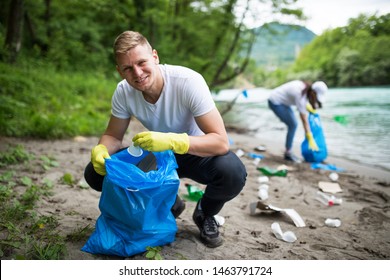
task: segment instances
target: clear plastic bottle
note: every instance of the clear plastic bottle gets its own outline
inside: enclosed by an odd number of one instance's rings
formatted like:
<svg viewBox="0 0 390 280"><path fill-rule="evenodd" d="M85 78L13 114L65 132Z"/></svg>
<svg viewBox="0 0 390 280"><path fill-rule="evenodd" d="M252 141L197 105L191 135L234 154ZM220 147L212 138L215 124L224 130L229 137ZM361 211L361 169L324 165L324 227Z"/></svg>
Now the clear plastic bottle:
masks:
<svg viewBox="0 0 390 280"><path fill-rule="evenodd" d="M261 184L258 189L258 196L260 200L267 200L269 196L268 194L269 186L266 184Z"/></svg>
<svg viewBox="0 0 390 280"><path fill-rule="evenodd" d="M317 191L316 198L316 199L325 205L330 206L336 205L340 205L342 203L342 199L341 198L337 198L333 195L329 195L324 193L320 191Z"/></svg>

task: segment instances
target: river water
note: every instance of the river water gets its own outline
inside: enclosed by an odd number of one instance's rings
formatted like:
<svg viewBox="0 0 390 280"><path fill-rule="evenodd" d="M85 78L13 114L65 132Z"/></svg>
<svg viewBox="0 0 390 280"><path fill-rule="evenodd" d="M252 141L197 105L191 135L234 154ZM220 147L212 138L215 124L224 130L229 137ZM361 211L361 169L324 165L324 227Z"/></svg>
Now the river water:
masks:
<svg viewBox="0 0 390 280"><path fill-rule="evenodd" d="M368 87L366 88L331 88L328 92L322 109L318 110L322 123L328 151L328 155L346 159L366 165L374 166L390 171L390 87ZM239 96L229 112L223 115L225 125L251 129L258 139L273 140L278 138L278 142L284 143L285 136L287 131L285 125L279 121L272 111L268 108L267 99L270 93L269 89L258 88L246 90L248 97L244 97L239 90L222 90L214 98L221 112L235 97ZM299 124L294 141L294 148L299 147L304 138L303 126L296 111Z"/></svg>

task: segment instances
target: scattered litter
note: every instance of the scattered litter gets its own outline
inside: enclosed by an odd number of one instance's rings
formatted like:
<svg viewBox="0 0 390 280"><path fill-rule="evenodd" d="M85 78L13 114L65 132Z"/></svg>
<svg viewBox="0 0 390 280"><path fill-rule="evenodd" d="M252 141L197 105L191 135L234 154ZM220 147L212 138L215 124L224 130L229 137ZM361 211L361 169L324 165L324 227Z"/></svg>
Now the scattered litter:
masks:
<svg viewBox="0 0 390 280"><path fill-rule="evenodd" d="M260 154L252 153L247 153L247 156L251 158L258 159L256 158L260 159L262 159L266 156Z"/></svg>
<svg viewBox="0 0 390 280"><path fill-rule="evenodd" d="M196 186L186 183L185 186L187 187L188 195L186 195L184 196L190 200L195 201L199 201L202 197L204 193L205 192Z"/></svg>
<svg viewBox="0 0 390 280"><path fill-rule="evenodd" d="M256 209L263 210L270 210L275 212L279 212L287 214L292 220L297 227L306 227L305 223L299 214L293 209L283 209L270 205L263 204L261 201L257 201L259 202L254 202L249 205L251 215L255 215Z"/></svg>
<svg viewBox="0 0 390 280"><path fill-rule="evenodd" d="M338 198L333 195L329 195L324 193L320 191L317 191L316 198L316 200L320 201L322 203L327 206L339 205L342 204L342 199L340 198Z"/></svg>
<svg viewBox="0 0 390 280"><path fill-rule="evenodd" d="M261 184L258 189L258 196L260 199L261 200L267 200L269 196L268 193L269 186L266 184Z"/></svg>
<svg viewBox="0 0 390 280"><path fill-rule="evenodd" d="M260 163L261 159L259 158L255 158L252 163L256 166Z"/></svg>
<svg viewBox="0 0 390 280"><path fill-rule="evenodd" d="M286 177L288 172L287 169L282 169L280 170L267 167L261 167L256 169L260 171L265 175L269 176L273 176Z"/></svg>
<svg viewBox="0 0 390 280"><path fill-rule="evenodd" d="M333 171L344 171L344 169L343 168L339 168L334 165L330 164L314 163L312 164L311 165L311 169L321 169Z"/></svg>
<svg viewBox="0 0 390 280"><path fill-rule="evenodd" d="M278 166L277 169L278 170L283 170L292 171L296 171L296 168L289 166L283 164L283 165Z"/></svg>
<svg viewBox="0 0 390 280"><path fill-rule="evenodd" d="M334 117L333 115L333 120L343 125L347 125L348 123L348 117L345 115L335 115Z"/></svg>
<svg viewBox="0 0 390 280"><path fill-rule="evenodd" d="M77 184L81 189L89 189L90 187L89 185L83 177Z"/></svg>
<svg viewBox="0 0 390 280"><path fill-rule="evenodd" d="M342 190L339 184L340 183L336 183L320 181L318 184L320 189L324 192L329 193L335 193L342 192Z"/></svg>
<svg viewBox="0 0 390 280"><path fill-rule="evenodd" d="M334 180L334 182L338 180L339 176L337 173L333 172L332 171L329 175L329 177L333 182Z"/></svg>
<svg viewBox="0 0 390 280"><path fill-rule="evenodd" d="M297 239L297 238L293 232L289 231L287 231L283 233L280 226L277 222L274 222L271 226L272 231L276 237L277 239L282 240L286 242L292 243L296 241Z"/></svg>
<svg viewBox="0 0 390 280"><path fill-rule="evenodd" d="M262 176L258 177L257 181L260 183L265 183L269 182L269 177L265 176Z"/></svg>
<svg viewBox="0 0 390 280"><path fill-rule="evenodd" d="M76 142L86 142L87 140L87 138L83 136L76 136L72 139Z"/></svg>
<svg viewBox="0 0 390 280"><path fill-rule="evenodd" d="M341 223L342 222L338 219L332 219L328 218L325 220L325 224L329 227L340 227Z"/></svg>
<svg viewBox="0 0 390 280"><path fill-rule="evenodd" d="M139 157L143 154L143 150L138 146L134 146L133 142L128 148L127 150L129 154L135 157Z"/></svg>
<svg viewBox="0 0 390 280"><path fill-rule="evenodd" d="M242 149L238 149L236 152L236 154L238 157L242 157L245 153Z"/></svg>
<svg viewBox="0 0 390 280"><path fill-rule="evenodd" d="M222 226L225 222L225 218L222 216L218 215L214 215L214 217L218 225L218 226Z"/></svg>
<svg viewBox="0 0 390 280"><path fill-rule="evenodd" d="M254 153L247 153L247 156L254 159L253 162L253 163L256 167L264 157L263 155Z"/></svg>
<svg viewBox="0 0 390 280"><path fill-rule="evenodd" d="M260 146L255 147L254 149L255 151L264 152L266 151L266 147L260 145Z"/></svg>

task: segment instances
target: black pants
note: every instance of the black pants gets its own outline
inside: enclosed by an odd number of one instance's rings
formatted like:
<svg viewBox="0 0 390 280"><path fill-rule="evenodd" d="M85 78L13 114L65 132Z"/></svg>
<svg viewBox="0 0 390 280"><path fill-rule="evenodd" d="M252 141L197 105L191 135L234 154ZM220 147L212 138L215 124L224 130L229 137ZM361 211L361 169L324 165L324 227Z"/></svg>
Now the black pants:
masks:
<svg viewBox="0 0 390 280"><path fill-rule="evenodd" d="M247 173L244 165L238 157L233 152L229 151L228 153L222 156L205 157L201 157L187 154L183 155L175 154L178 167L177 171L180 178L188 178L206 186L205 192L202 198L201 204L205 215L215 215L221 210L225 203L238 195L245 185ZM98 191L102 190L104 176L99 175L94 169L92 163L89 163L85 169L84 176L88 184L94 189Z"/></svg>

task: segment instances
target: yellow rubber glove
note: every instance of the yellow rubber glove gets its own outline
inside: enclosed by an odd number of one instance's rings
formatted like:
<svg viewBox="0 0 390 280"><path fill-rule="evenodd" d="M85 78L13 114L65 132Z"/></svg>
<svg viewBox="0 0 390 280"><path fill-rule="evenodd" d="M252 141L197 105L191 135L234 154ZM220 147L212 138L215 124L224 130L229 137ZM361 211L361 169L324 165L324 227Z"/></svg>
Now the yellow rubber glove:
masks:
<svg viewBox="0 0 390 280"><path fill-rule="evenodd" d="M180 134L174 133L165 133L149 131L141 132L134 136L132 140L135 146L140 146L142 149L154 152L164 151L167 150L171 150L175 153L180 154L184 154L188 152L189 146L189 136L185 133Z"/></svg>
<svg viewBox="0 0 390 280"><path fill-rule="evenodd" d="M307 103L306 107L307 111L308 111L313 114L316 114L317 112L312 106L310 103Z"/></svg>
<svg viewBox="0 0 390 280"><path fill-rule="evenodd" d="M105 159L108 158L110 158L110 156L106 147L105 145L99 144L92 149L91 156L91 161L96 172L101 175L103 176L106 175L105 163Z"/></svg>
<svg viewBox="0 0 390 280"><path fill-rule="evenodd" d="M309 147L309 149L315 151L319 151L319 149L315 141L311 132L310 132L306 134L306 137L308 141Z"/></svg>

